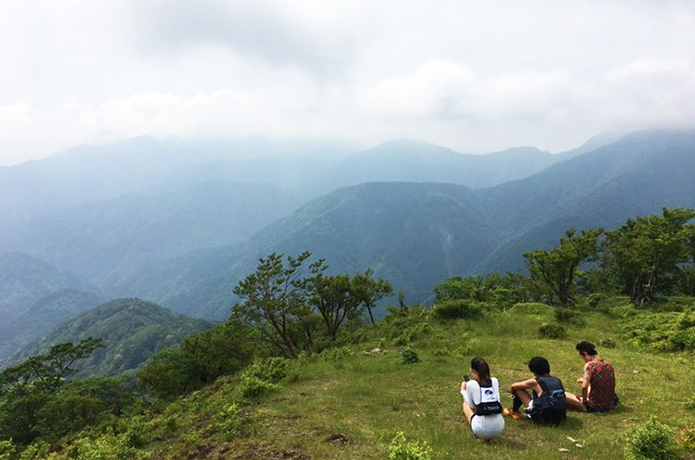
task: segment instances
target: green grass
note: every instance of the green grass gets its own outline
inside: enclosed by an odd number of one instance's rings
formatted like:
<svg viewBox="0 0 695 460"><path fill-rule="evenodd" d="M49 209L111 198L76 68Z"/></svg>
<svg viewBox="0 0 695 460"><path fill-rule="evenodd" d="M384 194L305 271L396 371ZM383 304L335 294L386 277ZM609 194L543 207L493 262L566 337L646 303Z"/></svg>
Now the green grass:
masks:
<svg viewBox="0 0 695 460"><path fill-rule="evenodd" d="M153 415L146 428L150 441L140 448L152 459L203 458L387 459L389 442L401 430L408 440L428 442L436 459L462 459L483 455L486 459L572 459L623 458L625 441L630 431L646 422L651 414L679 431L695 424L695 411L685 403L694 399L695 359L691 354L643 353L620 340L614 317L599 313L585 313L583 326L567 326L567 338L560 340L539 339L538 327L549 316L543 311L491 313L478 320L443 321L419 318L414 322L424 324L412 345L422 362L403 365L399 347L393 344L407 321L397 324L384 321L363 332L366 341L353 347L356 353L333 359L309 357L291 363L288 377L269 395L239 404L239 428L231 435L221 431L223 408L239 398L235 390L239 378L221 378L216 384L168 406L162 413ZM506 419L506 428L501 438L484 444L475 441L462 413L459 386L473 356L482 356L488 361L504 392L513 381L530 377L525 363L533 356L547 356L554 374L562 379L568 391L577 392L576 379L580 376L583 363L573 347L579 340L599 341L608 337L614 340L616 348L599 348L599 354L614 364L621 403L615 411L602 415L569 412L567 423L555 428L536 426L526 420ZM368 355L362 352L376 347L382 337L387 337L385 353ZM345 445L334 445L327 441L338 434L349 440ZM510 395L503 394L503 405L511 405ZM580 441L581 449L568 440L568 436Z"/></svg>

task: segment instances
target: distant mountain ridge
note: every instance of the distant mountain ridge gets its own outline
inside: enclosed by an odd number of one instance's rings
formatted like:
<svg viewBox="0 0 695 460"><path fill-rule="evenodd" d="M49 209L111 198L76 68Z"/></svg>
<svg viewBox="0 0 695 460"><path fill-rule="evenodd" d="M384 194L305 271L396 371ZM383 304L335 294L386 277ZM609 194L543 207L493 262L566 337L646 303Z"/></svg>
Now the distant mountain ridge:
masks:
<svg viewBox="0 0 695 460"><path fill-rule="evenodd" d="M524 269L522 252L554 244L567 227L614 226L631 217L659 212L662 206L695 207L694 175L695 131L661 131L637 132L614 141L608 136L564 154L553 155L531 148L512 149L484 156L464 155L445 148L412 141L394 141L356 154L319 162L311 170L312 158L283 175L286 163L272 164L275 158L217 159L166 178L159 176L159 192L149 195L132 195L61 210L9 228L3 241L77 271L97 277L108 297L138 297L154 300L178 312L210 318L225 318L236 300L230 290L240 279L254 269L257 259L275 251L294 255L307 249L326 259L334 271L352 272L372 267L377 275L391 279L397 292L404 292L409 302L426 301L435 285L451 276ZM269 175L303 183L306 187L290 192L277 186L252 183L262 175L262 164L269 165ZM468 177L485 184L508 180L497 185L472 188L461 184ZM370 180L316 196L321 191L347 183ZM251 182L235 183L240 174ZM212 212L201 212L209 204ZM181 189L173 189L180 179Z"/></svg>
<svg viewBox="0 0 695 460"><path fill-rule="evenodd" d="M451 276L524 269L523 252L554 245L567 228L609 227L623 223L627 218L659 213L662 207L695 207L695 131L651 131L627 136L615 143L564 161L526 179L505 183L493 188L473 190L457 184L408 183L369 183L342 189L309 202L290 215L266 227L251 238L248 244L195 253L178 259L168 271L175 272L176 285L186 286L186 277L178 276L194 265L203 268L205 259L214 253L214 266L221 270L192 282L199 286L203 314L214 318L224 314L235 301L230 290L243 276L253 270L257 258L274 251L293 255L305 250L326 259L335 271L354 272L371 266L378 275L391 279L397 292L403 290L410 302L421 302L430 297L434 286ZM162 297L152 297L177 308L191 300L182 301L172 289ZM138 295L147 296L150 288L141 283Z"/></svg>
<svg viewBox="0 0 695 460"><path fill-rule="evenodd" d="M85 277L69 271L59 269L52 265L22 253L14 252L0 255L0 314L2 318L0 325L0 361L23 345L35 339L58 323L103 301L103 291Z"/></svg>

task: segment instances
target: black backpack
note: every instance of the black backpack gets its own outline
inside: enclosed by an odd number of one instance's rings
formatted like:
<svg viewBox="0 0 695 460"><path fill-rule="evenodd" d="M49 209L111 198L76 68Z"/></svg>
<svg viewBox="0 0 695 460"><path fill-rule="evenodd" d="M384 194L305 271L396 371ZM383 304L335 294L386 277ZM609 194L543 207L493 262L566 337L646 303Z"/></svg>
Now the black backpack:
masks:
<svg viewBox="0 0 695 460"><path fill-rule="evenodd" d="M476 410L475 414L480 416L489 415L500 414L504 411L498 397L495 393L491 383L489 387L485 387L479 386L480 392L480 404L475 405Z"/></svg>
<svg viewBox="0 0 695 460"><path fill-rule="evenodd" d="M533 421L538 424L549 425L557 425L563 422L566 418L567 401L561 380L556 377L548 375L536 378L542 390L542 395L534 399L532 409L530 414Z"/></svg>

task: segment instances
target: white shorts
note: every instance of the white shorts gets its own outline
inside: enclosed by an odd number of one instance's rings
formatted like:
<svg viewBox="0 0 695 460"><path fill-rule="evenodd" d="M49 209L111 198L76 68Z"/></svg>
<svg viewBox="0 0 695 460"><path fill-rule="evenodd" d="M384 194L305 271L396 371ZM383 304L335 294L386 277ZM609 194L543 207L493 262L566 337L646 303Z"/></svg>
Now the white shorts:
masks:
<svg viewBox="0 0 695 460"><path fill-rule="evenodd" d="M471 421L471 428L473 432L478 438L485 439L489 439L498 438L504 430L505 424L504 419L501 414L482 416L474 415Z"/></svg>

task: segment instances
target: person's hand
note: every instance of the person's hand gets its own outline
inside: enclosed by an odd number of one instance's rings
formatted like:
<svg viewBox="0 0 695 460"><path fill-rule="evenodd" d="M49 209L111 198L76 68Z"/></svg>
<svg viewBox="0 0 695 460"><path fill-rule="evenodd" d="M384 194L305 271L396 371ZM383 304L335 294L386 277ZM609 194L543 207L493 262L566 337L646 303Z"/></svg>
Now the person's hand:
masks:
<svg viewBox="0 0 695 460"><path fill-rule="evenodd" d="M577 382L579 385L583 385L583 383L584 379L583 378L579 378L578 380L577 378Z"/></svg>
<svg viewBox="0 0 695 460"><path fill-rule="evenodd" d="M466 390L466 381L462 381L461 386L461 390Z"/></svg>

